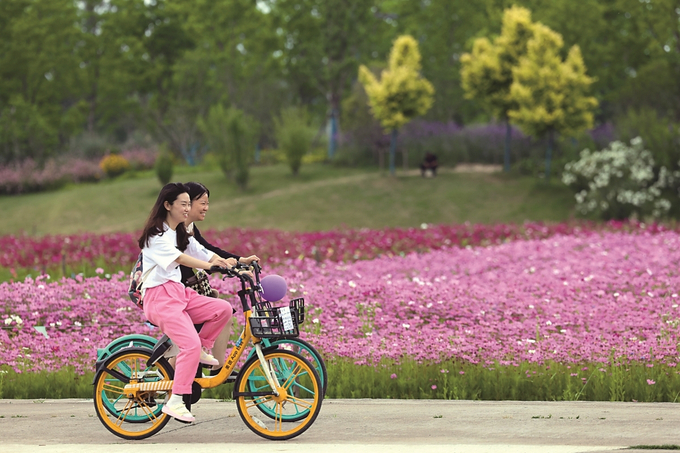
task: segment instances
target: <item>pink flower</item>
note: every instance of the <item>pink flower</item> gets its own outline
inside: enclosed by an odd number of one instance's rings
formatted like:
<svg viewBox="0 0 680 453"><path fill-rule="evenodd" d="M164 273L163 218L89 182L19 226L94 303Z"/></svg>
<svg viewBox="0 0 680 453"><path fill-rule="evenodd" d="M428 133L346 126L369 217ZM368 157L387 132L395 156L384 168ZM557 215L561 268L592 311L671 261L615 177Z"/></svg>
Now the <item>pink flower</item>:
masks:
<svg viewBox="0 0 680 453"><path fill-rule="evenodd" d="M95 272L98 274L102 274L104 273L104 269L103 269L99 267L97 268L96 268Z"/></svg>
<svg viewBox="0 0 680 453"><path fill-rule="evenodd" d="M461 370L459 373L460 375L464 375L465 373L465 372Z"/></svg>
<svg viewBox="0 0 680 453"><path fill-rule="evenodd" d="M649 385L653 385L657 382L653 381L655 380L647 379L647 384Z"/></svg>
<svg viewBox="0 0 680 453"><path fill-rule="evenodd" d="M391 374L390 378L392 379L396 379L397 377L398 376L394 373L392 374Z"/></svg>
<svg viewBox="0 0 680 453"><path fill-rule="evenodd" d="M436 390L437 388L437 386L436 385L432 385L431 388L432 390Z"/></svg>

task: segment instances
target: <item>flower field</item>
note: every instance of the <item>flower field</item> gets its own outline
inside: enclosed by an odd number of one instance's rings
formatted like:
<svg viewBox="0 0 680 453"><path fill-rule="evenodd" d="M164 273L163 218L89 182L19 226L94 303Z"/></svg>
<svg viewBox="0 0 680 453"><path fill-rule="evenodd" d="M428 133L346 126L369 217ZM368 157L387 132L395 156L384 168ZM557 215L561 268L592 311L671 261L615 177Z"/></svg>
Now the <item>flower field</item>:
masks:
<svg viewBox="0 0 680 453"><path fill-rule="evenodd" d="M295 258L272 254L264 270L286 277L290 298L305 296L308 313L300 335L317 347L338 370L351 366L385 371L388 386L399 381L403 368L431 367L427 385L433 391L442 391L442 377L463 379L471 375L509 369L527 379L559 368L583 387L594 371L615 379L614 367L627 371L634 367L643 388L664 388L667 394L652 397L670 401L676 389L680 311L678 304L680 234L658 227L622 226L594 229L561 226L537 230L537 238L518 240L508 235L485 246L450 247L430 229L407 231L413 235L430 232L433 238L428 250L379 254L369 259L343 261L319 258L308 252L310 243L282 243ZM156 335L144 326L143 314L126 299L127 277L123 272L108 274L101 268L96 276L54 279L44 276L0 284L2 307L0 314L0 362L17 373L43 370L52 372L72 365L77 373L90 372L98 349L118 336L135 332ZM223 294L234 294L234 281L213 278L213 285ZM373 250L370 242L364 249L330 242L316 248L348 251ZM407 244L415 240L385 233L387 244ZM34 327L44 326L44 335Z"/></svg>
<svg viewBox="0 0 680 453"><path fill-rule="evenodd" d="M602 231L622 231L653 234L667 229L657 224L646 224L611 221L605 224L586 222L570 224L548 224L538 223L486 225L476 224L442 225L423 225L419 228L407 228L343 230L320 232L288 232L273 230L246 230L242 229L206 230L203 235L211 243L223 249L243 254L256 253L267 262L271 264L293 257L313 258L317 261L352 261L413 252L421 252L457 246L485 246L522 239L542 239L558 234L569 235L574 234L587 236ZM67 276L84 272L94 274L94 269L100 267L111 273L121 270L128 272L138 254L137 233L115 233L99 235L84 233L76 235L51 235L40 237L17 235L0 236L0 268L10 271L8 277L16 279L20 272L57 274Z"/></svg>

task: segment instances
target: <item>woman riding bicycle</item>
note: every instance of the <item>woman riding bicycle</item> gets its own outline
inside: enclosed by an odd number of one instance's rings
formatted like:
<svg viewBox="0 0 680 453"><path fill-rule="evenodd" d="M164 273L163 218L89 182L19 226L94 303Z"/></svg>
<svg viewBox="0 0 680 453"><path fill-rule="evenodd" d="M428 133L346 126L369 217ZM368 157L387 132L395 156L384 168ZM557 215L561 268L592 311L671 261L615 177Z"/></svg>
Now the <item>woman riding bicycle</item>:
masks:
<svg viewBox="0 0 680 453"><path fill-rule="evenodd" d="M250 264L254 261L260 261L256 255L251 255L247 257L241 257L221 249L211 244L204 239L195 223L204 220L209 208L209 200L210 192L203 184L196 182L189 182L185 184L191 200L191 208L185 221L186 228L190 235L192 235L196 241L208 250L225 259L231 258L243 264ZM230 324L227 324L218 336L212 349L212 355L220 362L216 365L211 368L216 371L220 369L224 363L230 335ZM194 275L193 270L189 267L181 265L180 268L182 276L182 283L186 285L188 279Z"/></svg>
<svg viewBox="0 0 680 453"><path fill-rule="evenodd" d="M212 348L216 339L232 317L232 306L224 300L199 295L193 290L182 285L179 265L208 270L213 266L230 267L233 262L205 249L186 230L185 221L191 207L191 200L186 185L179 183L170 183L163 187L152 209L138 243L142 250L143 268L149 272L142 286L144 294L144 313L148 320L159 327L180 348L176 363L172 395L162 409L164 413L185 422L193 422L195 418L184 405L183 395L192 393L192 385L199 362L213 366L220 362L202 348ZM198 333L193 325L203 323L202 329Z"/></svg>

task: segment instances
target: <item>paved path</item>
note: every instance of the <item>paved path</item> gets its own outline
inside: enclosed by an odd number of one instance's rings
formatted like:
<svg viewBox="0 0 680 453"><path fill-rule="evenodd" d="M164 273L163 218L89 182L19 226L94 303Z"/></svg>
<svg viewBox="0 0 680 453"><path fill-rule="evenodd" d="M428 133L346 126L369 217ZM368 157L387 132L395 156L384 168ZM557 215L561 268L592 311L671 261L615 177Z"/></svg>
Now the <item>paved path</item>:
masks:
<svg viewBox="0 0 680 453"><path fill-rule="evenodd" d="M110 434L99 422L91 400L66 399L62 400L0 400L0 453L55 452L128 452L131 445L145 453L164 452L204 452L227 451L231 453L272 451L281 452L347 452L510 453L529 453L538 452L561 453L613 452L631 446L680 444L680 405L669 403L532 402L507 402L420 400L326 400L315 424L298 438L282 442L267 441L253 434L240 419L234 402L201 399L192 409L198 420L190 426L171 421L159 434L142 441L125 441Z"/></svg>

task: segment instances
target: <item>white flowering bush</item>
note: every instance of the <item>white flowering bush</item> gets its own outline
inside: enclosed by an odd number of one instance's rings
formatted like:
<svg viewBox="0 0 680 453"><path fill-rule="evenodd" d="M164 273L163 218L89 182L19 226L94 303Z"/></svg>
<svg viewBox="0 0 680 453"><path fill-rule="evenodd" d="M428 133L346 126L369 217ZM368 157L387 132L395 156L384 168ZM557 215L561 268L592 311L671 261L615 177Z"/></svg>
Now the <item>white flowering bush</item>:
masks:
<svg viewBox="0 0 680 453"><path fill-rule="evenodd" d="M577 210L583 214L593 213L605 219L626 219L635 214L638 218L650 217L659 218L668 213L672 203L664 196L664 190L673 187L675 181L680 178L680 172L671 173L663 166L655 173L655 163L651 153L644 149L643 142L639 136L631 140L629 145L619 141L611 142L608 147L601 151L592 152L586 149L581 152L580 160L567 163L562 174L562 181L576 191Z"/></svg>

